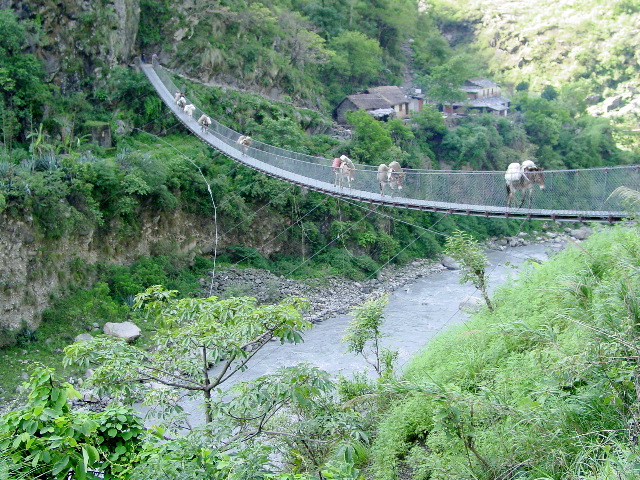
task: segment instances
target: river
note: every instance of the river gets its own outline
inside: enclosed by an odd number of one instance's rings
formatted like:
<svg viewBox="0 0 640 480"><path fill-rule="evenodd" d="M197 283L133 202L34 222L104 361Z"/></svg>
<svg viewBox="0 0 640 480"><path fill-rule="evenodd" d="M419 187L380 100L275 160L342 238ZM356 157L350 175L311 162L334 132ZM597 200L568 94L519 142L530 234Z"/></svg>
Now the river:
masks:
<svg viewBox="0 0 640 480"><path fill-rule="evenodd" d="M469 318L469 314L460 309L460 303L469 296L481 297L479 293L471 284L460 284L458 270L445 270L416 280L392 293L384 312L383 345L399 351L398 364L400 369L438 333L451 326L460 324ZM280 367L309 363L336 376L340 374L348 376L355 372L364 371L373 374L372 367L365 362L363 358L347 352L345 343L340 342L353 316L345 314L333 317L315 325L304 334L304 343L295 345L272 342L264 346L248 364L248 369L233 378L233 382L251 380L263 375L271 374ZM493 291L508 279L517 275L519 266L529 259L541 262L560 249L559 244L548 243L506 248L502 251L488 251L489 290ZM202 412L198 407L199 401L182 405L191 413L190 423L195 424L202 422Z"/></svg>

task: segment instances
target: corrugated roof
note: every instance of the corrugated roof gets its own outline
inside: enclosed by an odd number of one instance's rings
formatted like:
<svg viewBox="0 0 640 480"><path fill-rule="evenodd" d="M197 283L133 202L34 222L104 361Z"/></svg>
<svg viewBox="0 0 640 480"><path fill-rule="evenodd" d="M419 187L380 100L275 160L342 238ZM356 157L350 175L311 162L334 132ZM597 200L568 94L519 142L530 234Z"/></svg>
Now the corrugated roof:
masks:
<svg viewBox="0 0 640 480"><path fill-rule="evenodd" d="M379 86L367 89L366 92L372 94L378 94L386 99L393 105L397 105L409 102L408 98L401 88L397 86Z"/></svg>

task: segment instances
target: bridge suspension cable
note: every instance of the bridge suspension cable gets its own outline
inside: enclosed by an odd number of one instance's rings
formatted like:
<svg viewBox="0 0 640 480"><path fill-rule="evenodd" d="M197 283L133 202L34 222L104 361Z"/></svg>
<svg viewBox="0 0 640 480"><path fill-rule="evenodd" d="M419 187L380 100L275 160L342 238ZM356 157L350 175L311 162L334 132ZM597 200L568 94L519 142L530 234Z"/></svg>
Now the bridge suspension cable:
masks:
<svg viewBox="0 0 640 480"><path fill-rule="evenodd" d="M171 111L193 134L228 157L253 169L296 185L337 197L394 207L452 214L461 214L491 217L516 218L580 222L614 222L628 217L621 198L609 196L616 188L623 186L640 191L640 165L620 166L575 170L556 170L544 172L546 187L544 191L535 191L530 205L526 202L524 208L506 206L507 197L503 171L468 171L407 169L403 189L397 196L380 193L377 177L377 167L357 163L354 179L350 187L335 185L332 160L283 149L254 140L248 147L237 143L242 134L231 129L212 119L209 126L201 127L196 120L206 113L196 106L191 116L176 104L173 97L179 90L164 67L155 62L151 64L141 63L141 68L163 101Z"/></svg>

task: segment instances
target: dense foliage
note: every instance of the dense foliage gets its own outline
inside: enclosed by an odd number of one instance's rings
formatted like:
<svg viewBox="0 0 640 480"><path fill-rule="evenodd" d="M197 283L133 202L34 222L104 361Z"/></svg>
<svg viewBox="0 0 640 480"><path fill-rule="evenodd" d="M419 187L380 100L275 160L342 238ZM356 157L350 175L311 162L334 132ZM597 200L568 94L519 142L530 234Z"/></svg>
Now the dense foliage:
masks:
<svg viewBox="0 0 640 480"><path fill-rule="evenodd" d="M100 472L105 479L121 478L139 452L146 434L141 420L130 407L113 405L99 413L74 411L68 403L81 395L69 384L56 378L50 368L38 367L34 371L28 384L29 395L27 403L21 409L4 414L0 423L0 472L8 479L20 478L67 479L72 474L74 479L96 478L91 472Z"/></svg>
<svg viewBox="0 0 640 480"><path fill-rule="evenodd" d="M73 332L98 328L105 322L136 318L151 335L134 346L102 339L69 347L68 358L98 368L93 380L130 405L144 389L151 388L150 402L167 408L164 427L147 433L129 406L112 407L98 414L73 410L67 400L77 393L47 369L36 369L25 389L29 396L0 421L0 475L85 478L93 469L105 478L152 478L159 470L169 479L360 479L370 456L372 478L602 478L635 475L637 412L638 232L621 228L602 234L530 273L489 301L495 312L483 311L469 328L444 335L413 363L402 383L393 382L394 352L384 348L380 334L382 298L357 309L346 343L372 363L381 380L358 377L334 382L317 369L302 365L233 388L226 397L213 395L218 384L205 376L210 362L248 361L268 337L297 342L302 325L295 301L266 307L246 298L202 299L202 280L212 269L212 259L181 254L172 242L153 244L150 258L131 259L128 265L87 265L81 258L51 259L48 269L64 263L71 273L63 289L45 313L40 331L0 332L18 344L3 351L21 359L6 360L5 373L18 381L24 361L42 357L60 363L56 352L73 340ZM398 161L408 168L503 170L510 162L530 158L549 170L638 163L633 137L590 103L638 87L637 55L630 45L640 8L632 1L586 4L599 19L586 16L572 31L556 25L562 2L545 12L555 20L531 25L521 39L491 28L481 33L473 50L473 26L479 24L477 1L462 13L439 1L421 11L413 0L317 0L222 1L207 9L165 1L142 0L137 50L161 53L175 71L200 81L176 77L197 105L225 124L272 145L329 158L344 153L364 164ZM142 74L130 67L104 65L101 58L88 61L102 70L100 77L61 61L60 74L81 76L64 90L35 52L52 47L36 16L0 9L0 215L30 220L38 243L92 235L105 243L105 257L123 258L149 216L218 219L221 231L240 239L217 252L219 265L257 266L288 277L341 275L359 280L373 277L384 264L437 255L451 232L462 231L448 243L481 282L486 264L475 240L534 228L506 221L378 209L306 192L232 163L191 137L167 111ZM347 141L332 137L330 111L344 96L370 86L401 83L408 63L427 96L441 104L461 99L458 87L468 77L491 76L513 97L511 117L471 116L446 124L437 109L428 107L405 123L397 119L382 123L359 111L348 116L352 135ZM282 225L280 246L268 257L244 240L262 209L275 225ZM208 426L182 434L185 423L175 399L181 389L202 395ZM132 311L134 296L158 283L179 291L176 299L156 287L149 316ZM525 50L517 68L497 63L496 46L513 54ZM244 91L207 86L202 81L268 93L278 101ZM3 399L14 395L15 385L3 382ZM100 144L105 130L113 134L111 143ZM581 35L589 45L569 48ZM2 289L21 288L7 279ZM34 269L28 281L46 273Z"/></svg>
<svg viewBox="0 0 640 480"><path fill-rule="evenodd" d="M471 322L440 334L407 368L400 382L388 373L376 382L357 376L334 383L320 371L300 365L229 389L222 400L207 398L212 428L200 427L174 437L180 410L165 410L166 426L143 434L125 407L118 407L116 426L108 411L98 414L71 411L62 392L73 392L68 385L59 385L47 370L36 374L27 388L31 403L3 416L4 444L0 435L0 464L14 471L36 464L54 476L91 469L108 474L122 455L133 455L118 478L141 478L160 468L169 479L208 477L220 479L248 478L252 475L284 479L358 479L363 472L375 479L493 478L516 474L525 478L633 478L637 473L637 391L639 298L640 244L637 227L619 227L600 231L578 247L571 247L542 265L534 263L517 279L494 294L494 311L482 310ZM224 302L211 299L177 301L156 288L143 297L152 302L150 312L159 322L158 341L178 342L185 352L162 348L144 352L120 342L102 340L76 344L68 349L69 359L85 359L98 368L92 381L115 394L151 387L156 393L145 397L150 404L172 404L176 388L190 388L197 383L178 385L180 376L197 378L203 374L201 345L189 339L199 339L228 353L253 339L260 343L271 327L245 324L253 318L242 298ZM368 342L378 352L382 298L360 307L346 342L362 352ZM179 369L145 361L147 355L169 356L179 354ZM55 420L51 437L29 433L32 423ZM151 378L167 385L122 383L119 373L136 373L140 379ZM67 442L55 451L55 459L37 453L49 442ZM217 322L202 322L198 310L216 309ZM278 470L269 465L269 454L278 451L283 457ZM270 332L295 340L278 327ZM242 354L250 362L252 348ZM280 319L295 322L296 314ZM106 438L114 441L99 448ZM111 444L117 455L108 454Z"/></svg>
<svg viewBox="0 0 640 480"><path fill-rule="evenodd" d="M570 248L543 265L535 264L511 285L495 294L493 312L487 310L465 325L442 334L406 368L405 382L397 391L400 396L381 426L374 448L375 478L394 479L407 468L412 479L493 478L514 475L531 478L636 478L638 449L634 427L638 417L637 405L638 337L637 332L640 252L637 227L605 230L578 247Z"/></svg>
<svg viewBox="0 0 640 480"><path fill-rule="evenodd" d="M547 99L560 101L566 110L583 109L593 116L602 116L620 127L615 139L620 143L634 148L638 147L638 136L634 128L640 115L636 92L640 85L640 68L635 46L638 42L637 22L640 17L640 5L634 0L607 1L590 0L576 3L568 1L545 1L534 4L519 1L499 4L489 1L473 2L437 3L445 16L451 16L449 12L455 10L458 19L475 33L475 42L465 43L464 50L486 60L488 75L504 85L513 85L516 91L530 91Z"/></svg>

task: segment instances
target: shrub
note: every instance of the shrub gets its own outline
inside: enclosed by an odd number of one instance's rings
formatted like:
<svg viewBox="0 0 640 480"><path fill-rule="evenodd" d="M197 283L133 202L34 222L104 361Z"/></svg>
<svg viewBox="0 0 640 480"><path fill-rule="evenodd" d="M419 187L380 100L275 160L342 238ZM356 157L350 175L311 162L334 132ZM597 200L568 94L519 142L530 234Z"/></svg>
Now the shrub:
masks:
<svg viewBox="0 0 640 480"><path fill-rule="evenodd" d="M241 264L258 268L267 269L269 266L269 262L255 249L240 244L236 244L225 247L225 252L233 263Z"/></svg>

